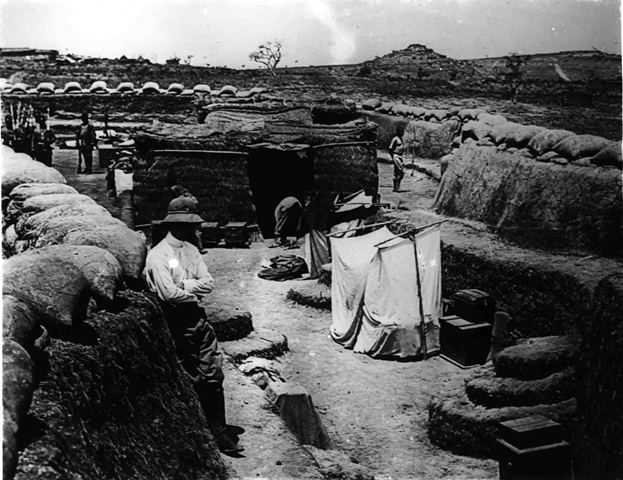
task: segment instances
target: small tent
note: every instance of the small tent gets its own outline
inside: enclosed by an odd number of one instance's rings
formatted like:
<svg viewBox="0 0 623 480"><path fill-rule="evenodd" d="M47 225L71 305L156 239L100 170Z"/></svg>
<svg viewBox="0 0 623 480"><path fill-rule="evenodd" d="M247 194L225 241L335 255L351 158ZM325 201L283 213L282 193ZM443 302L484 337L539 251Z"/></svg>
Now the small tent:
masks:
<svg viewBox="0 0 623 480"><path fill-rule="evenodd" d="M330 330L332 339L358 353L365 353L373 357L397 357L401 358L422 357L439 352L439 318L441 310L441 274L440 227L436 226L409 237L399 237L394 235L385 227L363 236L344 238L331 238L332 264L332 312L333 320Z"/></svg>

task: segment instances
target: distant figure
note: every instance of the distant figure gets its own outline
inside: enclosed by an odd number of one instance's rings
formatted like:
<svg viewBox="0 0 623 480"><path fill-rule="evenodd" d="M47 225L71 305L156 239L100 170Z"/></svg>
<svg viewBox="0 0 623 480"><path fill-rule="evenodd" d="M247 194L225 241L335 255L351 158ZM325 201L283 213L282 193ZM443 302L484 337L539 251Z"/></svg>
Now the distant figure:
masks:
<svg viewBox="0 0 623 480"><path fill-rule="evenodd" d="M77 173L92 174L93 150L97 145L97 141L94 126L89 121L88 113L84 112L81 116L82 122L78 130L76 139L78 151L78 162ZM82 158L84 161L85 168L82 172Z"/></svg>
<svg viewBox="0 0 623 480"><path fill-rule="evenodd" d="M393 192L399 192L400 188L400 184L404 176L404 169L403 156L404 146L402 138L405 130L401 127L397 127L395 134L391 141L388 149L394 165Z"/></svg>
<svg viewBox="0 0 623 480"><path fill-rule="evenodd" d="M34 158L47 166L52 166L52 157L53 145L56 139L55 135L48 129L45 117L42 116L38 118L38 124L35 128L32 138L32 147Z"/></svg>
<svg viewBox="0 0 623 480"><path fill-rule="evenodd" d="M275 244L272 246L285 246L289 245L287 239L288 235L292 236L299 235L301 216L303 209L301 202L296 197L290 196L286 196L277 206L274 213L276 225L275 226Z"/></svg>

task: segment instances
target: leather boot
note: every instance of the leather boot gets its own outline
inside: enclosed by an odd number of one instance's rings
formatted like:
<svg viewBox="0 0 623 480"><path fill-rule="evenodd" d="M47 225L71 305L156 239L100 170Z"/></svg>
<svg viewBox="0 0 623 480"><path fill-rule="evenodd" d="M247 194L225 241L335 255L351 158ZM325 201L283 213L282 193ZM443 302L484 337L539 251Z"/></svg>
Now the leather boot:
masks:
<svg viewBox="0 0 623 480"><path fill-rule="evenodd" d="M217 384L205 384L197 387L200 401L206 419L216 441L218 447L221 452L228 454L240 452L245 448L238 444L237 440L229 435L226 422L224 392L222 386Z"/></svg>

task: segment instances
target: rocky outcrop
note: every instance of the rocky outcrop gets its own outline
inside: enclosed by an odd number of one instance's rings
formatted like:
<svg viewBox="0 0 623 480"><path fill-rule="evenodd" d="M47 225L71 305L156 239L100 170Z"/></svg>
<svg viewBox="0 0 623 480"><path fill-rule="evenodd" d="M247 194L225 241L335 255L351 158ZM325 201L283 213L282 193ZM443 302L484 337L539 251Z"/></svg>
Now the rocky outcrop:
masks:
<svg viewBox="0 0 623 480"><path fill-rule="evenodd" d="M622 181L620 171L615 169L585 167L537 162L517 152L500 151L493 147L482 147L472 144L463 144L450 158L435 200L434 209L447 215L482 221L494 228L497 232L519 242L549 248L563 247L597 252L606 255L623 256L623 206L621 197Z"/></svg>

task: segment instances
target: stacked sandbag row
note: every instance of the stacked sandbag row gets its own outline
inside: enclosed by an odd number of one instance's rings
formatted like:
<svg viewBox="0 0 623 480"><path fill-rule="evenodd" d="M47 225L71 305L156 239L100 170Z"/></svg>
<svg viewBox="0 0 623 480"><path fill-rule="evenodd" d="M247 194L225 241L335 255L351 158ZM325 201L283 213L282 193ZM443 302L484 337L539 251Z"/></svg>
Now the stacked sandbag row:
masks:
<svg viewBox="0 0 623 480"><path fill-rule="evenodd" d="M540 162L591 167L597 166L622 168L622 161L621 142L615 142L599 136L582 134L578 135L566 130L556 129L552 130L533 125L524 125L508 121L501 116L484 113L479 113L475 119L467 121L461 128L460 140L456 142L455 146L461 143L472 142L482 146L495 146L500 150L517 153L527 158L533 158Z"/></svg>
<svg viewBox="0 0 623 480"><path fill-rule="evenodd" d="M571 249L581 252L590 251L609 256L623 256L623 203L621 197L622 182L621 171L614 167L607 168L601 167L588 168L580 165L561 165L537 161L528 155L501 149L494 146L481 146L468 141L441 161L448 163L435 198L434 209L446 215L480 221L492 227L498 233L517 242L548 249Z"/></svg>
<svg viewBox="0 0 623 480"><path fill-rule="evenodd" d="M4 385L3 406L5 418L3 451L4 455L4 478L12 478L17 459L17 434L21 420L27 412L35 385L35 365L32 360L45 345L48 332L53 334L67 332L81 324L86 317L89 300L94 298L98 307L105 308L112 305L116 294L124 279L130 282L138 282L144 266L146 247L142 236L130 230L87 196L78 194L57 171L32 160L26 155L15 153L3 146L3 174L2 183L3 205L3 340Z"/></svg>
<svg viewBox="0 0 623 480"><path fill-rule="evenodd" d="M105 81L99 80L92 83L89 88L83 88L78 81L68 81L63 88L56 88L52 82L41 82L34 89L23 83L5 83L2 89L2 94L15 95L33 94L40 95L65 94L122 94L126 95L137 94L147 95L152 94L183 95L191 95L220 97L255 98L266 92L267 88L259 87L254 87L250 89L241 90L232 85L225 85L217 89L213 89L208 85L201 83L195 85L191 88L185 88L183 84L176 82L171 83L167 88L161 88L157 82L151 81L145 82L142 87L138 88L131 82L122 82L115 88L109 88Z"/></svg>

